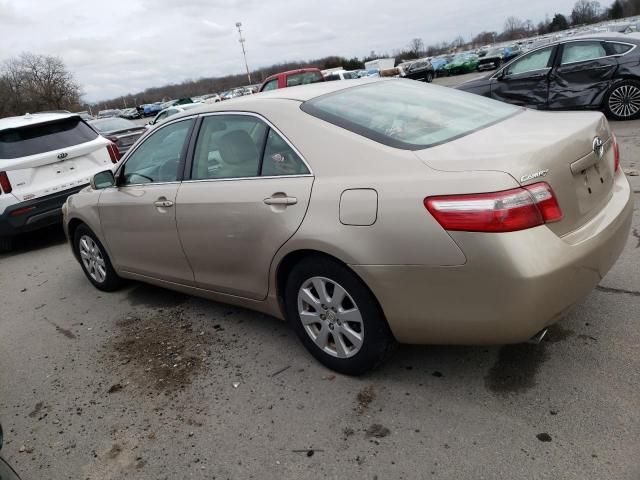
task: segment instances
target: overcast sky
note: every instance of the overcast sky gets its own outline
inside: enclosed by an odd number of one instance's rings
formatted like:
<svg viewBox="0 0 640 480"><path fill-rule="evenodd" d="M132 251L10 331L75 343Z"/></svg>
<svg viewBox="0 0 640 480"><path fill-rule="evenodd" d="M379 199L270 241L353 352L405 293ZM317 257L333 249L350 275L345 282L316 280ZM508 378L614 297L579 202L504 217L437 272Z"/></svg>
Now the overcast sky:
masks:
<svg viewBox="0 0 640 480"><path fill-rule="evenodd" d="M506 17L513 15L538 23L547 14L571 12L574 0L267 0L0 0L0 60L25 51L58 55L63 59L82 87L86 100L92 102L184 80L238 73L244 69L235 23L241 20L246 38L249 67L255 68L287 60L310 59L328 55L363 56L374 50L381 52L402 48L414 37L422 38L426 45L463 35L466 39L484 30L501 31Z"/></svg>

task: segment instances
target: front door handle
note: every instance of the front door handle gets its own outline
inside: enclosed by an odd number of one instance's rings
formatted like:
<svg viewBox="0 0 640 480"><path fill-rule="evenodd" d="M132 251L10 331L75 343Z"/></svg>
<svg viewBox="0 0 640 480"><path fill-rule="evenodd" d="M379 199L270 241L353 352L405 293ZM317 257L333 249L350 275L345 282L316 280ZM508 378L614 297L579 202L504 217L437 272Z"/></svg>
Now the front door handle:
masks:
<svg viewBox="0 0 640 480"><path fill-rule="evenodd" d="M165 208L172 207L174 204L174 202L170 200L162 200L160 199L156 201L155 200L154 205L157 207L161 208Z"/></svg>
<svg viewBox="0 0 640 480"><path fill-rule="evenodd" d="M279 196L277 197L271 197L264 199L264 203L267 205L286 206L293 205L297 204L297 197L289 197L285 196L281 197Z"/></svg>

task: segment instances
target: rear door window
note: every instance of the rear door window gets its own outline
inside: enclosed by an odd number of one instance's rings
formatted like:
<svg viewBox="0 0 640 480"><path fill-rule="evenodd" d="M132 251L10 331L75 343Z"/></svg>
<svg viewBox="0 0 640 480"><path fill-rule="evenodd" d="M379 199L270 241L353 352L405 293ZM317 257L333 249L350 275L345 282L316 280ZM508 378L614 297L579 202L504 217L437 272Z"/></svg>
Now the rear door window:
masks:
<svg viewBox="0 0 640 480"><path fill-rule="evenodd" d="M602 43L603 42L595 41L580 41L582 42L568 43L563 46L562 60L561 64L573 63L587 61L608 56Z"/></svg>
<svg viewBox="0 0 640 480"><path fill-rule="evenodd" d="M50 151L62 149L91 141L99 136L96 132L78 117L72 117L59 120L0 131L0 159L10 159L39 154Z"/></svg>
<svg viewBox="0 0 640 480"><path fill-rule="evenodd" d="M308 174L309 171L301 159L289 144L279 135L272 129L270 129L268 135L262 162L261 176L299 175Z"/></svg>

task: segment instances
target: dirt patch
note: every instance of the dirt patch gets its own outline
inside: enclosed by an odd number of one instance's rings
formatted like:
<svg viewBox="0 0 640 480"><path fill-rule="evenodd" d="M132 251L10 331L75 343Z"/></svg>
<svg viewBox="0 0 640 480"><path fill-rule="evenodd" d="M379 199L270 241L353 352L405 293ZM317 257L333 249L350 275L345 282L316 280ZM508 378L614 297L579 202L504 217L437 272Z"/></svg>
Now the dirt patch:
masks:
<svg viewBox="0 0 640 480"><path fill-rule="evenodd" d="M373 424L366 430L365 436L371 438L382 438L387 436L391 433L389 429L379 424Z"/></svg>
<svg viewBox="0 0 640 480"><path fill-rule="evenodd" d="M222 351L220 348L211 349L213 345L223 342L223 333L210 328L194 328L193 321L179 308L166 310L162 309L144 314L130 315L115 323L119 329L106 348L107 363L111 365L120 365L122 370L118 373L133 383L163 391L176 391L189 385L196 374L202 370L209 361L213 351ZM122 389L122 383L117 383L109 389L111 394Z"/></svg>
<svg viewBox="0 0 640 480"><path fill-rule="evenodd" d="M119 456L122 451L122 447L118 444L113 444L112 448L107 452L107 458L112 459L114 459Z"/></svg>
<svg viewBox="0 0 640 480"><path fill-rule="evenodd" d="M34 418L39 415L44 405L43 402L37 402L35 406L33 410L33 411L30 412L28 416L31 418Z"/></svg>
<svg viewBox="0 0 640 480"><path fill-rule="evenodd" d="M61 327L55 323L45 318L45 321L51 325L56 329L56 332L61 334L67 338L71 339L75 339L76 337L74 333L67 329L65 329Z"/></svg>
<svg viewBox="0 0 640 480"><path fill-rule="evenodd" d="M375 398L375 393L373 385L369 385L358 392L356 399L357 400L356 411L360 414L364 413Z"/></svg>
<svg viewBox="0 0 640 480"><path fill-rule="evenodd" d="M575 331L564 327L560 324L555 324L548 328L547 335L544 337L543 342L553 343L557 343L565 340L574 336L575 336Z"/></svg>

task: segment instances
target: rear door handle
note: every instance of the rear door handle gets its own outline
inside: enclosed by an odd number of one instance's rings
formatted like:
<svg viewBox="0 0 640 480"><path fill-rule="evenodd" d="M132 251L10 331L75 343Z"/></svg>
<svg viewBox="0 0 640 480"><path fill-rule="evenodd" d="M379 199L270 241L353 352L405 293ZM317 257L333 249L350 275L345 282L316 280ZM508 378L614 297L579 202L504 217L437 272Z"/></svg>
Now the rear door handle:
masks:
<svg viewBox="0 0 640 480"><path fill-rule="evenodd" d="M295 197L270 197L263 200L266 205L281 205L285 206L298 204L297 203L297 198Z"/></svg>
<svg viewBox="0 0 640 480"><path fill-rule="evenodd" d="M158 200L154 202L154 204L156 207L165 208L172 207L174 204L174 202L169 200Z"/></svg>

